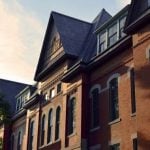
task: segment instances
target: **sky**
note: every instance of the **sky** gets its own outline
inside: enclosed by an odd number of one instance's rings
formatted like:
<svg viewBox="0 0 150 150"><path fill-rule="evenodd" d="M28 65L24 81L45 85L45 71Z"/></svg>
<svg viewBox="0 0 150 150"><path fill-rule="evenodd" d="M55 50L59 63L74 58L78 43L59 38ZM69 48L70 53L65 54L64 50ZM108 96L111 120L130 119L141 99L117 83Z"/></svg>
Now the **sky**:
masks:
<svg viewBox="0 0 150 150"><path fill-rule="evenodd" d="M24 83L33 84L34 82L33 80L38 61L46 29L51 11L55 11L77 18L90 22L95 18L102 8L104 8L112 15L114 15L126 5L130 3L130 0L73 0L15 0L0 0L0 20L1 18L0 28L0 78Z"/></svg>

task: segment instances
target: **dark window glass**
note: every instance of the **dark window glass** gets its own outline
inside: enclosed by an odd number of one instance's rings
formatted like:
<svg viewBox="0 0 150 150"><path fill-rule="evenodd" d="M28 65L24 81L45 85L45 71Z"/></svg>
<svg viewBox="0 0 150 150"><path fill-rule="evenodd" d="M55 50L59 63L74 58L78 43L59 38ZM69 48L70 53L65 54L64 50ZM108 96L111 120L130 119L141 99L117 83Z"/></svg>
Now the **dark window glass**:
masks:
<svg viewBox="0 0 150 150"><path fill-rule="evenodd" d="M108 46L110 46L114 44L117 40L117 24L114 24L113 26L109 28L108 33Z"/></svg>
<svg viewBox="0 0 150 150"><path fill-rule="evenodd" d="M17 146L17 150L21 150L21 132L18 133Z"/></svg>
<svg viewBox="0 0 150 150"><path fill-rule="evenodd" d="M104 33L102 33L99 38L99 53L103 52L106 48L106 32Z"/></svg>
<svg viewBox="0 0 150 150"><path fill-rule="evenodd" d="M119 118L119 113L118 98L118 78L116 78L112 79L109 83L109 105L110 117L110 121L112 121L118 118Z"/></svg>
<svg viewBox="0 0 150 150"><path fill-rule="evenodd" d="M98 126L99 124L99 93L98 89L94 89L92 92L92 128L94 128Z"/></svg>
<svg viewBox="0 0 150 150"><path fill-rule="evenodd" d="M135 113L136 111L136 104L135 91L135 80L134 69L131 69L130 72L130 80L131 84L130 82L131 86L131 101L132 113Z"/></svg>
<svg viewBox="0 0 150 150"><path fill-rule="evenodd" d="M11 150L14 150L14 135L12 135L11 138Z"/></svg>
<svg viewBox="0 0 150 150"><path fill-rule="evenodd" d="M68 135L72 134L74 132L75 126L75 98L71 98L73 99L69 100L68 105Z"/></svg>
<svg viewBox="0 0 150 150"><path fill-rule="evenodd" d="M34 134L33 136L34 130L34 121L32 121L31 123L30 121L29 132L29 140L28 141L29 145L28 146L28 150L33 150L33 140Z"/></svg>
<svg viewBox="0 0 150 150"><path fill-rule="evenodd" d="M61 92L61 84L60 82L57 86L57 93Z"/></svg>
<svg viewBox="0 0 150 150"><path fill-rule="evenodd" d="M120 144L115 144L110 146L110 150L120 150Z"/></svg>
<svg viewBox="0 0 150 150"><path fill-rule="evenodd" d="M47 143L50 143L52 140L52 135L53 121L53 111L52 108L49 112L48 121L48 128L47 139Z"/></svg>
<svg viewBox="0 0 150 150"><path fill-rule="evenodd" d="M133 150L137 150L138 149L137 146L137 138L136 138L134 139L133 140Z"/></svg>
<svg viewBox="0 0 150 150"><path fill-rule="evenodd" d="M45 116L44 114L42 118L41 131L41 146L44 145L45 131Z"/></svg>
<svg viewBox="0 0 150 150"><path fill-rule="evenodd" d="M60 110L61 110L59 106L56 110L56 117L55 130L55 140L59 139L59 135L60 127Z"/></svg>

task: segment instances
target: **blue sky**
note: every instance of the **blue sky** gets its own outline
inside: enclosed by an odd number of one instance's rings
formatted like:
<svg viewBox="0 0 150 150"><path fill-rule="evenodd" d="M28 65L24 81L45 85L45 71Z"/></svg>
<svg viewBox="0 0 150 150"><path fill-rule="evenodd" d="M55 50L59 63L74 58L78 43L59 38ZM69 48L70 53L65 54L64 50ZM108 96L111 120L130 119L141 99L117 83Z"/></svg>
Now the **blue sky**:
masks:
<svg viewBox="0 0 150 150"><path fill-rule="evenodd" d="M112 16L116 13L121 9L127 4L130 3L130 0L91 0L74 0L76 1L70 0L0 0L0 16L1 20L0 33L0 54L1 52L0 61L0 78L18 81L18 82L33 83L33 79L41 48L49 17L52 10L74 17L90 22L92 21L101 10L104 7Z"/></svg>

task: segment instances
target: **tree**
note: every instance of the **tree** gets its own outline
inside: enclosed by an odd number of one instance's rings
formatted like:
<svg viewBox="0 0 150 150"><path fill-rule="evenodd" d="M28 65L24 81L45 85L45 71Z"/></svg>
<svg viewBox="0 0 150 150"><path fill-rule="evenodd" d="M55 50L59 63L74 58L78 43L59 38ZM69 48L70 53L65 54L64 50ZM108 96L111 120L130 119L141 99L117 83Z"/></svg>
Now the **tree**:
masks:
<svg viewBox="0 0 150 150"><path fill-rule="evenodd" d="M8 102L6 101L4 96L0 93L0 123L6 123L4 124L9 123L10 119L9 120L10 116L10 106Z"/></svg>

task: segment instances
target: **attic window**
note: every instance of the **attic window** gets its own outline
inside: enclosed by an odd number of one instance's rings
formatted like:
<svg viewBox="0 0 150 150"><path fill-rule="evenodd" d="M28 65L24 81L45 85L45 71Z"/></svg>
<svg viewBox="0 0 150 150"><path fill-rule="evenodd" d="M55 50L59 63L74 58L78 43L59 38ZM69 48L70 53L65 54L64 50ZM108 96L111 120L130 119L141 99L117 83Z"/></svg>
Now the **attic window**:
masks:
<svg viewBox="0 0 150 150"><path fill-rule="evenodd" d="M52 41L51 46L51 53L52 53L58 50L62 45L60 38L57 36L55 36Z"/></svg>
<svg viewBox="0 0 150 150"><path fill-rule="evenodd" d="M98 34L97 39L98 44L96 45L98 45L97 50L98 53L101 53L111 46L115 44L115 43L126 35L123 31L125 23L126 17L126 15L124 15L117 19L113 22L112 23L111 25L107 25L109 26L107 27Z"/></svg>

